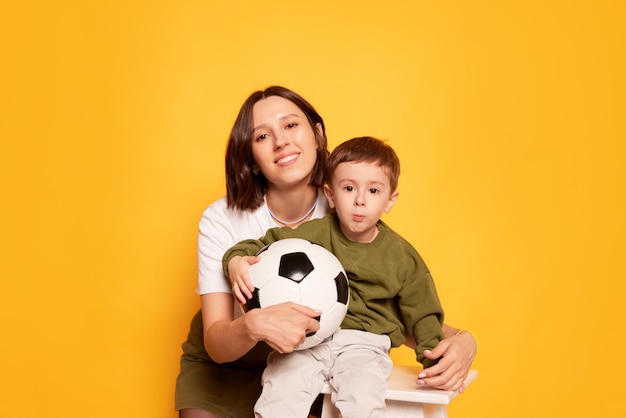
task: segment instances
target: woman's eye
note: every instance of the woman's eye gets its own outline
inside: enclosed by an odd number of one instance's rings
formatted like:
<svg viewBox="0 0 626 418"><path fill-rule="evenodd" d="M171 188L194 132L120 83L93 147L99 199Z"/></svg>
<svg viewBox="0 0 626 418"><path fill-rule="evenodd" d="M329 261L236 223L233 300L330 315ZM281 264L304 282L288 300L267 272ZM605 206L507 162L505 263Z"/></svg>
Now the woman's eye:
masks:
<svg viewBox="0 0 626 418"><path fill-rule="evenodd" d="M256 142L261 141L267 138L268 135L266 134L262 134L258 136L257 135Z"/></svg>
<svg viewBox="0 0 626 418"><path fill-rule="evenodd" d="M286 127L289 129L296 127L298 125L295 123L288 123Z"/></svg>

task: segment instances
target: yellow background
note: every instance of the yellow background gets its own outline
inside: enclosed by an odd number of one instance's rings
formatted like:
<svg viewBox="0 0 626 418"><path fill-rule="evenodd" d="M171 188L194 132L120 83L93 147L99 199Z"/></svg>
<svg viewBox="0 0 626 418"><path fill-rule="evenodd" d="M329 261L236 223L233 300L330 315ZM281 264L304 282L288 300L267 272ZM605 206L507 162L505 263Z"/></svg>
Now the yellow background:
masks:
<svg viewBox="0 0 626 418"><path fill-rule="evenodd" d="M197 222L205 206L223 194L223 157L226 138L240 104L252 90L276 83L291 87L311 101L326 120L331 146L356 135L373 135L388 139L401 156L400 200L386 220L417 247L434 274L450 324L471 329L479 338L478 380L450 406L450 417L624 417L625 232L624 180L626 88L625 1L268 1L128 1L4 2L0 8L1 83L0 138L1 210L0 317L2 321L0 415L8 417L174 417L173 394L181 345L200 300L195 294ZM411 361L403 351L394 353L397 362Z"/></svg>

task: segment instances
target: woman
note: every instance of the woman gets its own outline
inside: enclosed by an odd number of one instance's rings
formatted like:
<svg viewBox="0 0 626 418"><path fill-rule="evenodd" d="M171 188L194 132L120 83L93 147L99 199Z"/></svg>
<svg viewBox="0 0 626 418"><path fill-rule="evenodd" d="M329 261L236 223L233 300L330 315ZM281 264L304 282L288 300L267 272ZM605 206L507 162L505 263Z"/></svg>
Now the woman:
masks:
<svg viewBox="0 0 626 418"><path fill-rule="evenodd" d="M226 155L227 196L207 207L202 217L199 230L199 274L198 291L201 296L201 310L193 319L187 341L183 345L183 354L176 389L176 408L181 418L251 417L254 404L260 392L260 380L269 351L290 352L303 341L307 333L319 329L314 309L290 303L252 310L243 317L235 306L229 282L222 272L221 258L226 250L243 239L261 237L268 228L276 226L296 227L307 220L321 217L328 212L327 202L319 189L322 184L328 152L323 120L311 105L297 94L283 87L275 86L251 94L241 108L230 135ZM462 382L467 375L476 351L476 342L470 333L460 333L454 328L444 325L445 339L431 353L432 358L444 356L438 364L424 371L419 382L447 390L462 390Z"/></svg>

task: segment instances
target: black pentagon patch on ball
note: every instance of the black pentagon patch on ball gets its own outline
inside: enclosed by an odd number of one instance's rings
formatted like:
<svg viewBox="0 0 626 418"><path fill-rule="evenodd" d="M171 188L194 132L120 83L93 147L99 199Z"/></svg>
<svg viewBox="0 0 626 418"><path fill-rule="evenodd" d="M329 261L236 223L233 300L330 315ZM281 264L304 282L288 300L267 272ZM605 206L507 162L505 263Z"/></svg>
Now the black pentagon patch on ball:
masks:
<svg viewBox="0 0 626 418"><path fill-rule="evenodd" d="M255 287L254 291L252 293L252 297L248 300L247 301L244 306L244 310L247 312L252 309L259 308L261 308L260 300L259 295L259 289Z"/></svg>
<svg viewBox="0 0 626 418"><path fill-rule="evenodd" d="M337 276L334 280L336 285L337 291L337 301L345 305L348 303L349 291L348 280L342 271Z"/></svg>
<svg viewBox="0 0 626 418"><path fill-rule="evenodd" d="M314 332L310 332L306 334L306 337L310 337L316 334L318 332L316 331L312 331ZM313 318L316 319L319 323L321 319L321 316L318 316Z"/></svg>
<svg viewBox="0 0 626 418"><path fill-rule="evenodd" d="M281 256L278 274L283 277L299 283L310 273L314 270L314 267L307 255L303 252L295 252L287 254Z"/></svg>

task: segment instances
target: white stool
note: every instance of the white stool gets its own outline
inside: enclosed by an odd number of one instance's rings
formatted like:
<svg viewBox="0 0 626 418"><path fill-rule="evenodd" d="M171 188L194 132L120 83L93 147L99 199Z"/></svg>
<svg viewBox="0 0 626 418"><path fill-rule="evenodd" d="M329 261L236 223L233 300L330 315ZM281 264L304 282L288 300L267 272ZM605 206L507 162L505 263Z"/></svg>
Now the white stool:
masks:
<svg viewBox="0 0 626 418"><path fill-rule="evenodd" d="M418 388L416 380L422 367L416 366L405 366L395 365L388 381L388 387L386 394L387 416L391 418L448 418L447 405L459 394L455 392L439 390L431 388ZM341 418L340 414L330 400L330 387L327 382L323 388L324 399L322 411L322 418ZM465 381L465 387L475 380L478 374L477 370L471 370Z"/></svg>

